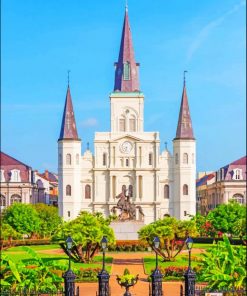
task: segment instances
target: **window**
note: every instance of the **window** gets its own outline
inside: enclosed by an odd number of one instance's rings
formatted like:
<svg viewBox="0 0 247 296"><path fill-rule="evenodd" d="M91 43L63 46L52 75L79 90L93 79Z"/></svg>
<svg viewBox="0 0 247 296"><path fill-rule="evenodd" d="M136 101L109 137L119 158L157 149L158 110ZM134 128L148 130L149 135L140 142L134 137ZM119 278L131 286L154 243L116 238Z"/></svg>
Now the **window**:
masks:
<svg viewBox="0 0 247 296"><path fill-rule="evenodd" d="M130 80L130 64L131 63L128 62L124 63L123 80Z"/></svg>
<svg viewBox="0 0 247 296"><path fill-rule="evenodd" d="M184 164L188 164L188 155L189 154L185 153L183 155L183 162Z"/></svg>
<svg viewBox="0 0 247 296"><path fill-rule="evenodd" d="M169 185L165 184L167 185L164 185L164 197L165 199L169 199Z"/></svg>
<svg viewBox="0 0 247 296"><path fill-rule="evenodd" d="M189 185L185 184L183 186L183 195L188 195L188 186Z"/></svg>
<svg viewBox="0 0 247 296"><path fill-rule="evenodd" d="M0 181L1 182L5 182L4 171L5 170L1 170Z"/></svg>
<svg viewBox="0 0 247 296"><path fill-rule="evenodd" d="M70 211L67 212L68 216L69 218L70 216Z"/></svg>
<svg viewBox="0 0 247 296"><path fill-rule="evenodd" d="M103 166L106 166L106 153L103 153Z"/></svg>
<svg viewBox="0 0 247 296"><path fill-rule="evenodd" d="M126 159L126 167L130 166L129 165L129 159Z"/></svg>
<svg viewBox="0 0 247 296"><path fill-rule="evenodd" d="M124 193L125 195L126 191L126 185L122 185L122 193Z"/></svg>
<svg viewBox="0 0 247 296"><path fill-rule="evenodd" d="M129 191L128 189L129 192L128 193L129 197L133 197L133 186L131 185L129 185Z"/></svg>
<svg viewBox="0 0 247 296"><path fill-rule="evenodd" d="M142 184L142 176L139 176L139 198L142 198L143 194L142 189L143 185Z"/></svg>
<svg viewBox="0 0 247 296"><path fill-rule="evenodd" d="M152 161L153 157L152 153L149 153L149 165L152 165Z"/></svg>
<svg viewBox="0 0 247 296"><path fill-rule="evenodd" d="M0 205L1 207L5 207L6 205L6 197L2 195L0 195Z"/></svg>
<svg viewBox="0 0 247 296"><path fill-rule="evenodd" d="M16 194L15 194L11 196L10 201L11 206L13 203L21 203L22 201L22 200L21 196L20 196Z"/></svg>
<svg viewBox="0 0 247 296"><path fill-rule="evenodd" d="M20 173L20 171L15 169L13 170L11 170L11 180L9 181L14 182L21 182Z"/></svg>
<svg viewBox="0 0 247 296"><path fill-rule="evenodd" d="M178 164L178 153L176 153L175 156L175 163Z"/></svg>
<svg viewBox="0 0 247 296"><path fill-rule="evenodd" d="M187 216L187 211L184 211L184 216Z"/></svg>
<svg viewBox="0 0 247 296"><path fill-rule="evenodd" d="M76 154L76 164L79 165L79 154Z"/></svg>
<svg viewBox="0 0 247 296"><path fill-rule="evenodd" d="M120 132L125 132L125 118L120 118L119 123L119 128Z"/></svg>
<svg viewBox="0 0 247 296"><path fill-rule="evenodd" d="M66 163L67 165L71 165L71 154L67 154L66 157Z"/></svg>
<svg viewBox="0 0 247 296"><path fill-rule="evenodd" d="M233 175L232 179L237 180L242 180L243 179L242 176L242 170L237 168L238 169L233 169Z"/></svg>
<svg viewBox="0 0 247 296"><path fill-rule="evenodd" d="M129 118L129 128L130 132L135 132L136 130L136 121L134 116L131 116L130 120Z"/></svg>
<svg viewBox="0 0 247 296"><path fill-rule="evenodd" d="M67 185L66 188L66 196L71 196L71 185Z"/></svg>
<svg viewBox="0 0 247 296"><path fill-rule="evenodd" d="M244 196L241 194L237 194L239 193L233 195L235 196L232 197L232 201L233 200L241 204L244 204L245 203Z"/></svg>
<svg viewBox="0 0 247 296"><path fill-rule="evenodd" d="M87 184L85 187L85 199L91 199L91 186Z"/></svg>

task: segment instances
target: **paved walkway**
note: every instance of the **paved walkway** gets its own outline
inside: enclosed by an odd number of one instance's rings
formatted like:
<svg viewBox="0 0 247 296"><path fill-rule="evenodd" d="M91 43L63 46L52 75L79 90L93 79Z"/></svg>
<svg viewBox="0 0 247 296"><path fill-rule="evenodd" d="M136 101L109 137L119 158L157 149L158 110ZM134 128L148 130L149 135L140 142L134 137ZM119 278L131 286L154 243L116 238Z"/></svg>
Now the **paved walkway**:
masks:
<svg viewBox="0 0 247 296"><path fill-rule="evenodd" d="M145 256L145 253L139 253L108 253L109 256L113 257L113 263L112 267L110 280L111 296L122 296L125 290L119 286L116 280L116 275L122 275L125 268L128 268L131 274L139 274L139 280L135 286L130 288L130 293L134 296L149 296L149 283L147 280L147 275L144 273L143 260L142 258ZM163 290L164 296L179 296L181 282L170 282L166 283L163 283ZM79 284L80 288L80 296L95 296L98 288L98 283L82 283L84 284Z"/></svg>

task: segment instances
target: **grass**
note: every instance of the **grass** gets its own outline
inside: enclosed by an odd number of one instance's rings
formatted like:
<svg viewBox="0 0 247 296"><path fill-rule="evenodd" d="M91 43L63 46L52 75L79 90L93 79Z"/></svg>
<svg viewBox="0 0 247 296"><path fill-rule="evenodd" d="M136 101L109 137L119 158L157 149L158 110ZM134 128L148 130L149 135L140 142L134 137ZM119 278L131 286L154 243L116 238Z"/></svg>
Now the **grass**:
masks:
<svg viewBox="0 0 247 296"><path fill-rule="evenodd" d="M51 260L53 261L57 261L61 264L64 265L68 265L68 256L64 253L54 253L50 254L48 253L44 253L41 251L52 250L61 250L60 246L55 244L53 245L44 245L28 246L32 249L37 252L40 257L46 262ZM19 247L14 247L10 248L5 251L2 252L2 255L5 254L13 261L17 263L21 261L25 263L29 261L32 257L25 250L23 246L17 246ZM72 269L87 268L102 268L102 259L103 259L101 255L96 255L91 263L82 263L74 262L72 259L71 264ZM106 265L106 269L109 273L111 270L111 265L113 258L111 257L106 257L105 260Z"/></svg>
<svg viewBox="0 0 247 296"><path fill-rule="evenodd" d="M176 261L171 261L163 262L162 259L158 258L158 267L165 268L170 266L181 267L185 266L184 267L188 266L188 256L186 255L179 255L176 257ZM151 273L153 269L155 269L156 260L154 256L146 257L144 259L144 267L146 275ZM197 254L192 256L192 260L191 263L192 267L194 267L198 265L200 263L197 261L193 260L193 258L199 260L200 260L201 254Z"/></svg>

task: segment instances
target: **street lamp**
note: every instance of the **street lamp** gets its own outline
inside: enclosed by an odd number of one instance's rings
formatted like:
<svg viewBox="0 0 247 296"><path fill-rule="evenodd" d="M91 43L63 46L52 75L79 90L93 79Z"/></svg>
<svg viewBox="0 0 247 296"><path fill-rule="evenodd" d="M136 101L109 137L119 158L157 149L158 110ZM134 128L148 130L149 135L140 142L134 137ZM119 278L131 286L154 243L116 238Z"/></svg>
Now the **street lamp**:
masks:
<svg viewBox="0 0 247 296"><path fill-rule="evenodd" d="M75 294L75 280L76 276L71 269L71 251L73 244L73 239L70 237L72 236L68 236L66 240L66 247L67 251L69 254L69 269L63 274L65 290L65 296L74 296Z"/></svg>
<svg viewBox="0 0 247 296"><path fill-rule="evenodd" d="M185 296L194 296L195 294L195 282L196 276L195 272L191 269L191 252L193 244L193 239L190 237L188 237L185 242L188 250L189 252L189 263L188 268L184 275L185 279Z"/></svg>
<svg viewBox="0 0 247 296"><path fill-rule="evenodd" d="M152 296L162 296L162 275L159 269L158 268L158 256L157 249L158 249L160 244L160 240L159 237L155 237L153 241L153 246L155 250L156 256L156 267L154 271L153 271L151 275L152 285Z"/></svg>
<svg viewBox="0 0 247 296"><path fill-rule="evenodd" d="M109 296L109 277L110 277L108 273L105 269L105 251L107 247L107 243L108 243L107 239L104 235L100 243L103 251L103 262L102 269L98 274L98 285L99 283L98 290L98 295L101 296Z"/></svg>

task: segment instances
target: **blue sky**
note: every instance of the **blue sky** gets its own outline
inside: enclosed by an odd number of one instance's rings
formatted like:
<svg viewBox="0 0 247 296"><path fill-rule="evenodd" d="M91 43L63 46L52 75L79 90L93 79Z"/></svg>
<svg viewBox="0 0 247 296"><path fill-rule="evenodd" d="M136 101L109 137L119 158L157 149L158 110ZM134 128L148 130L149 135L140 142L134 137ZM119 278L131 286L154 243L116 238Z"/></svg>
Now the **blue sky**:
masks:
<svg viewBox="0 0 247 296"><path fill-rule="evenodd" d="M94 1L86 0L44 0L2 0L2 96L1 125L2 139L1 150L38 170L57 170L57 141L59 134L67 84L67 70L71 69L70 78L71 91L75 112L78 132L83 142L83 152L88 141L92 150L94 131L109 131L110 125L109 93L113 90L114 76L113 63L117 60L123 21L125 0ZM161 149L164 149L164 142L168 141L168 148L172 151L172 140L175 136L183 83L183 71L187 70L187 90L194 131L197 141L197 171L215 170L224 165L245 155L246 132L245 125L246 118L245 105L246 58L245 53L246 36L245 29L246 24L245 1L231 0L209 0L205 1L191 0L184 1L180 0L166 1L128 0L129 14L136 59L140 64L140 84L145 96L145 111L144 126L146 131L160 131Z"/></svg>

